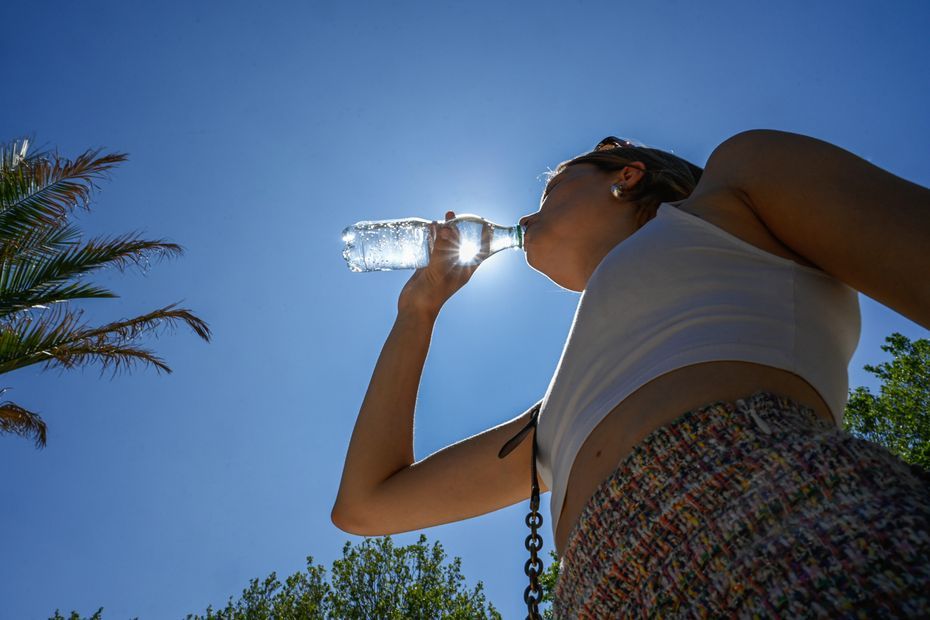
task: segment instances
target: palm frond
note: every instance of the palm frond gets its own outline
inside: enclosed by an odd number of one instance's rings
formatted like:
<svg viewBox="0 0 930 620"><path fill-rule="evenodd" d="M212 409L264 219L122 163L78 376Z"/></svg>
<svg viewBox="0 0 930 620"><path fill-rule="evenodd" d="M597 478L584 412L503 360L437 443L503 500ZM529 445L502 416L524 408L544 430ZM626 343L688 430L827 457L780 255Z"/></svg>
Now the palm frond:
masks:
<svg viewBox="0 0 930 620"><path fill-rule="evenodd" d="M0 145L0 374L43 361L46 369L56 366L64 370L100 361L102 373L112 366L114 373L137 362L151 364L159 371L172 372L166 363L150 351L137 346L133 340L160 327L184 322L208 343L212 335L207 324L186 309L170 305L141 316L91 328L78 322L83 313L70 311L63 302L80 298L118 297L111 291L75 280L95 270L115 265L122 272L131 262L145 270L151 253L163 255L184 253L179 245L162 240L146 241L131 234L113 238L96 238L82 245L79 230L67 221L75 207L88 209L96 181L128 157L122 153L100 154L100 150L88 150L72 160L48 152L30 153L28 139ZM0 434L8 432L34 436L37 447L45 447L46 426L39 415L11 402L0 403ZM49 312L39 315L34 311L51 307Z"/></svg>
<svg viewBox="0 0 930 620"><path fill-rule="evenodd" d="M60 226L38 226L14 239L9 239L5 242L0 242L0 261L11 261L15 259L22 261L31 261L52 253L59 253L79 243L81 236L79 229L73 225L68 223Z"/></svg>
<svg viewBox="0 0 930 620"><path fill-rule="evenodd" d="M21 260L18 256L6 259L0 258L0 317L39 305L72 299L87 298L118 297L113 293L105 289L83 284L61 285L68 280L105 266L115 266L122 272L128 264L133 263L145 270L148 265L148 255L157 252L160 257L172 254L183 254L181 246L161 240L151 241L135 238L132 233L120 237L92 239L82 247L69 246L65 249L46 255L35 254L28 260Z"/></svg>
<svg viewBox="0 0 930 620"><path fill-rule="evenodd" d="M164 323L174 326L176 322L181 321L187 324L199 336L208 343L212 335L207 324L186 309L174 309L177 304L171 304L165 307L135 318L113 323L91 330L85 331L80 334L82 338L94 338L109 337L115 335L122 341L131 341L143 334L152 331Z"/></svg>
<svg viewBox="0 0 930 620"><path fill-rule="evenodd" d="M135 347L132 341L144 334L164 325L174 326L177 321L186 322L203 340L210 341L210 330L206 323L185 309L174 309L175 303L166 307L141 316L90 329L76 324L83 312L59 311L55 307L50 314L39 318L26 314L20 315L0 326L0 373L8 372L36 363L45 362L45 370L56 365L67 369L97 361L101 362L104 370L113 364L115 372L135 361L148 362L160 370L172 371L164 362L149 351Z"/></svg>
<svg viewBox="0 0 930 620"><path fill-rule="evenodd" d="M0 328L0 373L10 371L46 360L50 357L49 349L66 340L69 334L73 334L77 329L77 321L83 312L72 313L63 306L51 309L49 313L38 317L24 313L4 322Z"/></svg>
<svg viewBox="0 0 930 620"><path fill-rule="evenodd" d="M62 158L57 154L40 153L31 155L26 154L27 142L20 144L14 142L12 148L4 147L0 153L0 242L16 238L38 226L58 226L63 224L70 213L76 206L88 209L92 190L98 189L94 181L105 176L108 171L118 164L128 159L125 153L114 153L98 156L100 149L86 151L73 160Z"/></svg>
<svg viewBox="0 0 930 620"><path fill-rule="evenodd" d="M101 378L108 368L112 368L114 377L122 370L130 370L134 363L147 363L155 367L158 372L164 371L170 374L172 370L165 361L157 356L150 350L128 345L101 343L96 343L85 345L65 345L58 347L54 350L54 360L47 360L42 370L47 370L56 366L62 371L67 370L97 362L101 363L100 372Z"/></svg>
<svg viewBox="0 0 930 620"><path fill-rule="evenodd" d="M15 140L7 144L0 145L0 171L16 169L26 158L29 146L29 139L23 139L21 140Z"/></svg>
<svg viewBox="0 0 930 620"><path fill-rule="evenodd" d="M47 425L38 414L9 401L0 403L0 434L11 433L26 437L33 436L36 448L42 448L46 447L47 431ZM10 388L1 388L0 395L6 392Z"/></svg>
<svg viewBox="0 0 930 620"><path fill-rule="evenodd" d="M0 303L0 320L5 319L16 313L32 310L42 310L47 309L49 305L56 304L78 299L87 299L118 298L118 295L107 289L90 284L76 283L27 291L21 295L13 294L4 294Z"/></svg>

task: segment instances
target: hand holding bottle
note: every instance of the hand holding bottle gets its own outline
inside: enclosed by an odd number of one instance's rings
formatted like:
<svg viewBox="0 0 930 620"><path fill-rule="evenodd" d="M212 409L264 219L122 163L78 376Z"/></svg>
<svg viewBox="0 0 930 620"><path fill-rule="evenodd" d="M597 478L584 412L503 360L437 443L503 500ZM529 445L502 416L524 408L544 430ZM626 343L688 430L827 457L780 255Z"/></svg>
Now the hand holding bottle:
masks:
<svg viewBox="0 0 930 620"><path fill-rule="evenodd" d="M469 281L473 273L490 254L491 236L491 229L489 225L482 226L481 246L473 257L463 262L459 230L447 222L455 217L454 211L447 211L446 222L431 222L430 227L430 234L435 238L428 265L417 270L403 288L398 301L398 311L414 310L436 316L446 301Z"/></svg>

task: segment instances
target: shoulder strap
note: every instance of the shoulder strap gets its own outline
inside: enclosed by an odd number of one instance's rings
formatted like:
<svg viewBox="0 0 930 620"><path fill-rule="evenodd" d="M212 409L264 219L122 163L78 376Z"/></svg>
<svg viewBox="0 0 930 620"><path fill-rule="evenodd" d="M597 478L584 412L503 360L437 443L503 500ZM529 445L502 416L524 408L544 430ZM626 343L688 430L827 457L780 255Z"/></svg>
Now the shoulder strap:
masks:
<svg viewBox="0 0 930 620"><path fill-rule="evenodd" d="M498 457L503 458L515 449L531 431L536 427L541 406L542 399L533 407L530 421L510 439L505 443L499 452Z"/></svg>

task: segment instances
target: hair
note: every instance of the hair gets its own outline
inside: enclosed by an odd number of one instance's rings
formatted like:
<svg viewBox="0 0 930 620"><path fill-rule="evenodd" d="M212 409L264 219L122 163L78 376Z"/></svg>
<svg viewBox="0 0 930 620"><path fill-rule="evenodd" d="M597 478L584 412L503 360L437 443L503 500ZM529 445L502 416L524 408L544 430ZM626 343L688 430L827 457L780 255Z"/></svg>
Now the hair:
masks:
<svg viewBox="0 0 930 620"><path fill-rule="evenodd" d="M591 164L606 172L618 171L635 161L641 161L645 166L645 176L631 189L624 188L623 196L635 206L637 226L641 227L655 216L660 204L664 202L673 202L685 199L693 192L703 173L703 168L671 153L646 146L621 146L610 149L597 151L592 151L563 162L554 171L547 171L547 181L570 166L580 164Z"/></svg>

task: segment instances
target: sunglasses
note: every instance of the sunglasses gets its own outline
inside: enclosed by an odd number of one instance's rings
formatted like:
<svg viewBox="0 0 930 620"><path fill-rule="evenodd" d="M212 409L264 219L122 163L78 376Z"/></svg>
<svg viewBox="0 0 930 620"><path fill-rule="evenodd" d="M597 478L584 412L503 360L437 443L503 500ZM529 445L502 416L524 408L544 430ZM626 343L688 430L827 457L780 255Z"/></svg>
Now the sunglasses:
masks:
<svg viewBox="0 0 930 620"><path fill-rule="evenodd" d="M633 148L640 146L629 140L612 136L608 136L599 142L594 149L594 151L598 151L611 150L615 148Z"/></svg>

